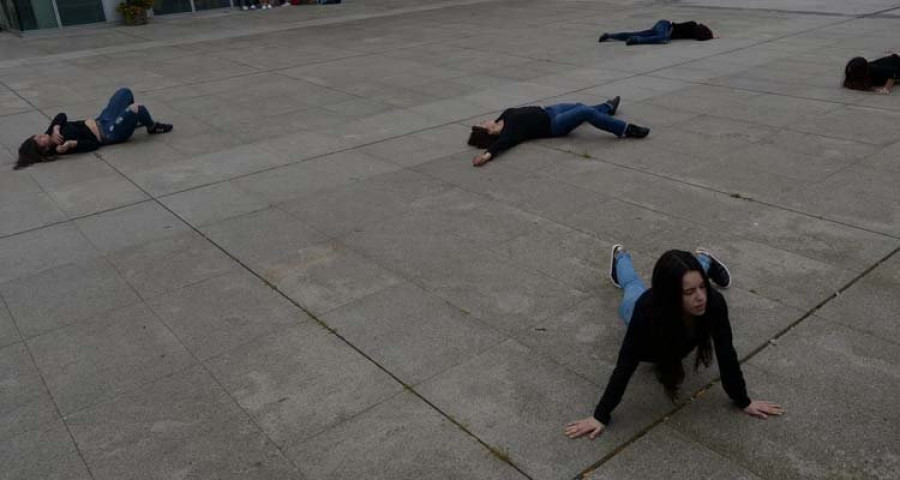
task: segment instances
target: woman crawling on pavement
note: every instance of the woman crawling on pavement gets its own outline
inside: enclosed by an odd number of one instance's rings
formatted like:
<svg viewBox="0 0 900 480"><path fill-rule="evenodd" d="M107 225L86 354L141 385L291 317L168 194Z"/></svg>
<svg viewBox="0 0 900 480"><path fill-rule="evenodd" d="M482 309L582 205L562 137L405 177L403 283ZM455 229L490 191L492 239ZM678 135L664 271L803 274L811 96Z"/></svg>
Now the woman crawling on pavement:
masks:
<svg viewBox="0 0 900 480"><path fill-rule="evenodd" d="M780 415L785 412L781 406L767 401L751 400L748 396L740 365L733 344L726 302L722 294L710 287L710 280L723 289L731 284L731 274L722 262L705 250L699 249L693 254L685 251L671 250L660 256L653 270L651 289L647 289L634 270L630 254L619 244L612 249L610 275L611 281L625 293L618 313L627 326L627 332L619 353L617 363L603 395L592 416L569 424L565 428L565 434L572 439L586 435L592 440L602 433L610 422L611 414L619 403L630 379L640 362L654 363L657 378L670 398L674 400L685 375L683 358L695 350L694 369L708 367L715 352L723 388L738 408L748 415L764 419L771 415Z"/></svg>

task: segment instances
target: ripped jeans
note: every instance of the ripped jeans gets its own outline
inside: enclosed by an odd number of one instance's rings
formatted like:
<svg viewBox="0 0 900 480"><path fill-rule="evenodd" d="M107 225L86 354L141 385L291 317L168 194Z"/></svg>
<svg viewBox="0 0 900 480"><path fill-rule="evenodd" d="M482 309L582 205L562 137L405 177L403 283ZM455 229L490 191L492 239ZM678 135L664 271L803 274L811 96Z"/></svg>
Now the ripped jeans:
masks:
<svg viewBox="0 0 900 480"><path fill-rule="evenodd" d="M134 102L134 96L129 88L120 88L110 99L107 106L96 119L102 138L102 143L111 144L123 142L129 139L137 127L142 126L149 128L155 124L148 110L143 106L139 106L136 113L129 108Z"/></svg>

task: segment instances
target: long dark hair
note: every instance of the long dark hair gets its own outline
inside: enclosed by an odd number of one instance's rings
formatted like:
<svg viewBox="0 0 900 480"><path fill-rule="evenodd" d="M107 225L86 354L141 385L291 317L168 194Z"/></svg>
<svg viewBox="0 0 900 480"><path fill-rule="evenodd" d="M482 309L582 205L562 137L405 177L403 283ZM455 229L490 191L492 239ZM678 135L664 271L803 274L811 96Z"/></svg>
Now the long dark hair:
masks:
<svg viewBox="0 0 900 480"><path fill-rule="evenodd" d="M14 170L22 169L35 163L53 160L53 158L50 154L42 149L38 144L34 137L28 137L20 146L18 152L18 160L14 167Z"/></svg>
<svg viewBox="0 0 900 480"><path fill-rule="evenodd" d="M864 57L854 57L846 64L845 71L845 78L843 83L843 87L855 90L869 91L872 87L872 82L870 74L869 62Z"/></svg>
<svg viewBox="0 0 900 480"><path fill-rule="evenodd" d="M695 39L699 41L705 41L709 40L713 38L713 33L709 27L701 23L697 25L695 32Z"/></svg>
<svg viewBox="0 0 900 480"><path fill-rule="evenodd" d="M661 256L654 267L652 279L652 315L654 343L659 349L659 359L656 365L656 375L670 399L675 400L680 386L684 379L685 374L680 351L686 331L683 306L683 276L689 272L697 271L702 277L708 291L710 291L709 279L696 257L689 252L677 250L669 250ZM701 365L708 367L711 360L711 348L710 327L706 316L696 317L695 333L698 345L694 365L695 372Z"/></svg>
<svg viewBox="0 0 900 480"><path fill-rule="evenodd" d="M468 140L468 145L477 147L483 149L489 148L496 139L496 136L490 134L486 128L479 126L473 126Z"/></svg>

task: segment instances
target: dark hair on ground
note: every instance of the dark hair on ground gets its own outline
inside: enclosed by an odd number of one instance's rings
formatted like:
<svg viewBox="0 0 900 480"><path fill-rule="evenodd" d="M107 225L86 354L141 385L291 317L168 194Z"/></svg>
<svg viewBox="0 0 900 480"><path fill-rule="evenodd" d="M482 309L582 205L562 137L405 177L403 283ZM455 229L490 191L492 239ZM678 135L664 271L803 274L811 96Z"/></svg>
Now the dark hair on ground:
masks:
<svg viewBox="0 0 900 480"><path fill-rule="evenodd" d="M496 139L496 137L490 134L486 128L478 126L473 126L468 140L468 145L477 147L483 149L489 148Z"/></svg>
<svg viewBox="0 0 900 480"><path fill-rule="evenodd" d="M870 74L869 62L864 57L854 57L845 65L845 77L843 83L843 87L849 89L867 91L871 90L872 86L872 82Z"/></svg>
<svg viewBox="0 0 900 480"><path fill-rule="evenodd" d="M699 41L705 41L709 40L713 38L713 33L710 28L703 24L698 24L696 30L695 39Z"/></svg>
<svg viewBox="0 0 900 480"><path fill-rule="evenodd" d="M36 163L52 160L51 156L44 152L33 137L28 137L20 146L18 152L18 160L14 167L14 170L18 170L29 166Z"/></svg>
<svg viewBox="0 0 900 480"><path fill-rule="evenodd" d="M663 386L666 393L673 402L677 397L679 388L685 376L680 350L685 333L685 326L683 318L683 275L696 270L702 277L708 292L711 291L708 277L698 260L692 253L678 250L671 250L664 253L655 264L652 277L652 327L655 345L659 347L659 359L655 366L657 378ZM698 345L694 365L695 372L701 365L709 367L712 351L709 320L704 316L696 318L695 333Z"/></svg>

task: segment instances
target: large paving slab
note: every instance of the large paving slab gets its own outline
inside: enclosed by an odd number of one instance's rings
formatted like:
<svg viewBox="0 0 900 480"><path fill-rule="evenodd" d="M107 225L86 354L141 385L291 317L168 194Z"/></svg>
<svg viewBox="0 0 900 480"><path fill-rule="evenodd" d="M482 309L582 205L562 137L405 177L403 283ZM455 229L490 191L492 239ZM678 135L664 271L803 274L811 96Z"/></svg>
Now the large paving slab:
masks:
<svg viewBox="0 0 900 480"><path fill-rule="evenodd" d="M299 478L294 468L280 453L276 446L251 422L218 383L205 371L198 367L161 380L132 393L71 416L67 422L94 477L108 479L126 477L152 479L177 477L286 479Z"/></svg>
<svg viewBox="0 0 900 480"><path fill-rule="evenodd" d="M471 478L520 479L525 477L497 457L480 446L470 437L420 399L408 393L403 393L347 422L336 429L316 437L293 449L293 455L303 472L311 478L344 478L361 476L380 479L410 478L433 479L466 479Z"/></svg>
<svg viewBox="0 0 900 480"><path fill-rule="evenodd" d="M691 0L680 2L570 2L562 0L347 0L343 4L248 12L225 10L182 16L158 16L146 26L73 29L46 35L0 35L0 336L0 478L207 478L211 479L426 478L693 478L897 478L897 300L900 235L900 98L840 89L843 66L852 56L876 57L900 48L899 0ZM607 279L609 248L620 242L632 251L639 274L649 281L655 259L667 249L707 247L729 264L735 285L725 292L736 346L752 396L785 404L786 416L762 422L731 408L712 368L689 373L676 403L667 399L648 365L638 369L607 431L597 441L569 440L562 434L565 423L590 414L612 372L626 328L616 316L621 294ZM652 128L646 140L620 139L585 125L564 138L529 141L476 170L466 139L470 126L515 105L602 101L622 96L618 118ZM175 131L161 136L138 131L129 142L12 172L18 145L63 110L72 118L89 118L123 84ZM601 32L647 28L660 19L701 21L717 32L714 41L638 46L595 42Z"/></svg>
<svg viewBox="0 0 900 480"><path fill-rule="evenodd" d="M672 427L750 470L768 478L797 478L855 476L863 478L891 478L897 475L897 434L891 431L897 420L888 404L897 383L895 366L898 358L898 345L812 317L808 322L781 339L777 345L751 361L746 370L750 390L754 397L776 400L787 407L785 417L763 421L746 416L727 406L727 399L718 391L709 394L671 419ZM825 368L835 364L842 365L839 369Z"/></svg>
<svg viewBox="0 0 900 480"><path fill-rule="evenodd" d="M208 368L247 414L254 418L267 435L285 449L328 431L352 417L386 400L403 390L403 386L374 364L319 325L308 323L288 328L235 349L209 361Z"/></svg>

